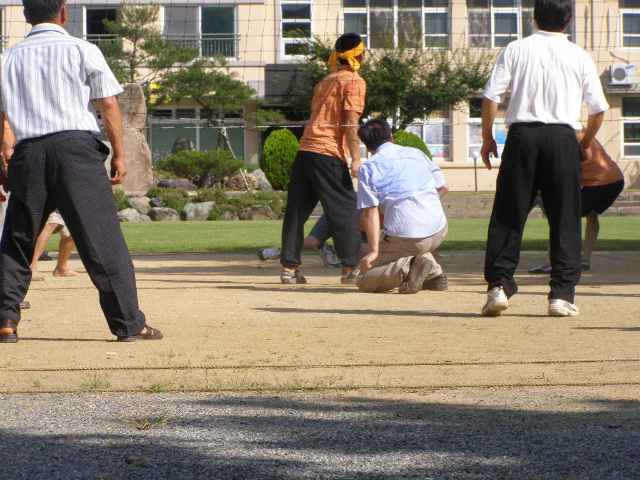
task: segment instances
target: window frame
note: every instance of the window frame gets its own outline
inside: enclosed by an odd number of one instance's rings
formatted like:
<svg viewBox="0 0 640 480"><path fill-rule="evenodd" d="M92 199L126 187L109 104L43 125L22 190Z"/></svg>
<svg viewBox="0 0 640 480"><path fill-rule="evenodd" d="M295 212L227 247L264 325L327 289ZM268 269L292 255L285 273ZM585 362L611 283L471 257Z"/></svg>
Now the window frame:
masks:
<svg viewBox="0 0 640 480"><path fill-rule="evenodd" d="M625 115L624 106L624 96L621 100L620 132L620 158L640 158L640 152L636 155L626 155L626 147L631 146L640 147L640 140L637 142L625 142L625 124L640 124L640 115L634 116L628 115L630 116Z"/></svg>
<svg viewBox="0 0 640 480"><path fill-rule="evenodd" d="M313 0L279 0L277 4L278 6L278 18L279 28L278 32L279 40L279 53L281 58L286 59L294 59L307 57L305 53L295 54L286 54L287 45L300 45L309 44L315 36L314 17L314 4ZM305 5L309 4L309 19L284 19L283 8L286 5ZM309 37L285 37L284 32L284 23L292 23L309 24L310 28L310 33Z"/></svg>
<svg viewBox="0 0 640 480"><path fill-rule="evenodd" d="M420 7L407 7L406 11L420 11L420 38L418 47L405 47L409 49L444 48L450 48L451 42L451 0L447 0L448 7L425 7L423 0ZM365 14L366 23L366 34L360 34L364 42L368 49L384 49L388 47L373 47L370 40L372 35L371 24L371 11L370 0L365 0L366 4L364 7L342 7L342 26L341 30L344 32L347 24L345 15ZM428 14L446 14L447 33L443 34L428 34L426 31L426 18ZM392 0L392 5L391 9L393 18L393 48L399 48L400 42L400 31L398 27L400 12L406 9L399 6L399 0ZM428 45L427 38L446 38L446 45Z"/></svg>
<svg viewBox="0 0 640 480"><path fill-rule="evenodd" d="M619 16L619 39L621 48L629 48L633 49L636 48L640 48L640 44L636 46L625 46L624 43L625 38L640 38L640 32L631 34L625 34L624 29L624 15L636 15L640 16L640 8L622 8L618 10Z"/></svg>
<svg viewBox="0 0 640 480"><path fill-rule="evenodd" d="M522 0L518 0L519 6L499 7L494 6L494 0L488 0L489 4L489 8L470 8L466 7L467 13L467 48L478 48L501 49L505 47L509 42L503 45L496 44L496 36L499 37L509 38L514 37L513 41L522 39L524 30L523 25L523 11L530 11L533 19L533 7L522 7ZM471 38L478 35L471 35L469 25L469 11L488 11L490 16L489 21L489 46L479 46L471 44ZM516 20L517 32L515 34L502 34L496 33L496 15L500 14L516 14ZM535 24L531 30L535 32Z"/></svg>

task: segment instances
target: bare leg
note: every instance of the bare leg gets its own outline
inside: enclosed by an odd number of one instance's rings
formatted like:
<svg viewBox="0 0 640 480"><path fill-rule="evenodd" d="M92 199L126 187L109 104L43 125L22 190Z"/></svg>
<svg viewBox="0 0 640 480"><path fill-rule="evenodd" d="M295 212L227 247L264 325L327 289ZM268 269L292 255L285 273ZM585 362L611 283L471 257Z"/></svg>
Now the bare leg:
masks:
<svg viewBox="0 0 640 480"><path fill-rule="evenodd" d="M320 241L316 238L310 235L306 237L305 237L303 242L302 249L305 250L312 250L316 248L317 248L320 243Z"/></svg>
<svg viewBox="0 0 640 480"><path fill-rule="evenodd" d="M64 238L61 238L59 245L59 253L56 267L52 273L54 277L59 277L80 276L80 273L68 268L68 260L75 244L72 237L68 237Z"/></svg>
<svg viewBox="0 0 640 480"><path fill-rule="evenodd" d="M47 224L45 225L36 242L34 254L31 265L32 275L32 281L40 281L44 280L44 277L38 274L37 266L39 257L41 256L45 249L47 244L50 237L60 225L54 223L52 224Z"/></svg>
<svg viewBox="0 0 640 480"><path fill-rule="evenodd" d="M582 260L586 261L590 261L591 255L594 249L599 232L599 222L598 215L595 211L591 211L586 217L585 238L583 252L582 256Z"/></svg>

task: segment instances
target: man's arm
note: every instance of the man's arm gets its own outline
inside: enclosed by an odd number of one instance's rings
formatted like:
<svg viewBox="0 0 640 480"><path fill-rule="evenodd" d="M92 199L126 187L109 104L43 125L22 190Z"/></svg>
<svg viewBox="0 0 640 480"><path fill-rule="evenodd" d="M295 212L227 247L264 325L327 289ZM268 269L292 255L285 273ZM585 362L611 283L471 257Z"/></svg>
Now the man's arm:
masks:
<svg viewBox="0 0 640 480"><path fill-rule="evenodd" d="M345 129L346 129L345 133L350 156L352 160L351 167L351 173L354 178L356 178L361 164L361 160L360 141L358 137L358 124L360 116L356 111L346 111L345 119L346 123Z"/></svg>
<svg viewBox="0 0 640 480"><path fill-rule="evenodd" d="M6 119L4 113L0 111L0 137L1 147L0 154L1 152L0 167L0 185L4 186L4 191L7 192L8 190L6 186L7 176L7 163L13 153L13 147L15 139L10 129L5 126ZM7 198L0 189L0 202L6 202Z"/></svg>
<svg viewBox="0 0 640 480"><path fill-rule="evenodd" d="M491 171L490 155L493 154L495 158L498 158L497 145L493 137L492 129L495 118L497 114L499 104L483 97L481 117L482 117L482 133L483 143L481 149L482 160L487 169Z"/></svg>
<svg viewBox="0 0 640 480"><path fill-rule="evenodd" d="M447 184L444 184L444 185L436 189L441 200L449 191L449 188Z"/></svg>
<svg viewBox="0 0 640 480"><path fill-rule="evenodd" d="M587 126L582 139L579 143L582 154L583 161L588 161L593 154L591 147L596 135L602 124L604 116L604 111L594 114L590 114L588 117Z"/></svg>
<svg viewBox="0 0 640 480"><path fill-rule="evenodd" d="M124 154L123 131L123 126L122 119L117 99L115 96L95 100L98 104L105 130L108 138L111 143L113 152L111 163L111 185L121 184L127 174L127 168Z"/></svg>
<svg viewBox="0 0 640 480"><path fill-rule="evenodd" d="M364 256L362 258L360 262L360 272L363 273L369 270L378 257L379 251L380 223L380 214L378 206L361 209L361 227L366 232L367 236L369 252Z"/></svg>

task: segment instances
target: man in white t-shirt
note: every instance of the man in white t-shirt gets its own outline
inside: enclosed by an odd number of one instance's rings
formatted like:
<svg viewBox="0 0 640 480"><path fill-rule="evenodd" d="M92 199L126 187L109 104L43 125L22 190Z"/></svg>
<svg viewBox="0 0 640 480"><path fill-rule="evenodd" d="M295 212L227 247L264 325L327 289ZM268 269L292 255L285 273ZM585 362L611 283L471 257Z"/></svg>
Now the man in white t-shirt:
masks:
<svg viewBox="0 0 640 480"><path fill-rule="evenodd" d="M539 30L529 37L510 43L500 55L485 89L482 109L483 163L491 170L490 155L497 157L497 147L491 131L498 107L510 89L510 98L505 118L509 131L502 157L488 236L485 264L485 278L488 283L488 297L481 313L485 316L499 316L508 306L508 299L518 291L513 277L518 265L523 228L537 192L541 191L549 222L552 267L548 311L550 316L576 316L580 312L574 304L575 287L579 281L581 268L580 177L581 158L589 159L591 146L608 107L594 62L584 50L569 41L564 32L572 18L572 0L535 0L534 17ZM579 143L576 138L576 130L581 130L580 117L583 100L587 104L589 113L585 135Z"/></svg>

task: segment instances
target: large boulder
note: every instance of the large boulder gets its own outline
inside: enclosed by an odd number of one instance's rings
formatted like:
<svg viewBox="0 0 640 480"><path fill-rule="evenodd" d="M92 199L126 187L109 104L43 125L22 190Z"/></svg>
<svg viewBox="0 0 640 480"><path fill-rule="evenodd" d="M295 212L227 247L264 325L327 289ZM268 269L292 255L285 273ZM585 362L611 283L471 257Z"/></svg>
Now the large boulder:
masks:
<svg viewBox="0 0 640 480"><path fill-rule="evenodd" d="M150 217L146 215L142 215L134 208L128 208L118 212L118 218L120 222L142 222L151 221Z"/></svg>
<svg viewBox="0 0 640 480"><path fill-rule="evenodd" d="M144 93L141 87L136 84L125 84L123 87L123 93L118 96L118 101L123 121L124 128L142 129L146 128L146 122L147 110Z"/></svg>
<svg viewBox="0 0 640 480"><path fill-rule="evenodd" d="M245 191L246 187L245 182L241 174L238 174L228 179L225 183L225 189L232 191ZM246 179L249 189L253 190L258 189L259 184L257 178L250 173L245 174Z"/></svg>
<svg viewBox="0 0 640 480"><path fill-rule="evenodd" d="M172 147L171 151L172 155L181 151L195 151L196 149L194 144L189 138L185 137L178 137L175 141Z"/></svg>
<svg viewBox="0 0 640 480"><path fill-rule="evenodd" d="M257 169L252 172L252 175L257 179L258 185L258 190L273 190L272 186L271 185L263 171L261 169Z"/></svg>
<svg viewBox="0 0 640 480"><path fill-rule="evenodd" d="M150 207L163 207L165 206L165 202L163 198L153 198L149 200L149 203Z"/></svg>
<svg viewBox="0 0 640 480"><path fill-rule="evenodd" d="M150 209L149 214L150 219L154 221L180 221L179 215L177 211L171 208L165 207L155 207Z"/></svg>
<svg viewBox="0 0 640 480"><path fill-rule="evenodd" d="M185 179L160 179L157 184L158 187L165 188L173 188L186 190L190 191L194 191L198 189L196 185L189 181Z"/></svg>
<svg viewBox="0 0 640 480"><path fill-rule="evenodd" d="M129 200L128 205L130 208L134 208L136 211L142 215L147 215L151 207L148 198L144 197L134 197Z"/></svg>
<svg viewBox="0 0 640 480"><path fill-rule="evenodd" d="M239 219L240 218L231 211L227 210L222 214L221 219L223 221L238 221Z"/></svg>
<svg viewBox="0 0 640 480"><path fill-rule="evenodd" d="M243 209L239 212L238 216L240 220L274 220L278 218L278 217L272 210L269 206L263 205L265 206L260 205L256 206L253 206Z"/></svg>
<svg viewBox="0 0 640 480"><path fill-rule="evenodd" d="M213 200L208 202L196 203L190 203L186 204L181 214L181 219L187 221L206 221L215 203Z"/></svg>

